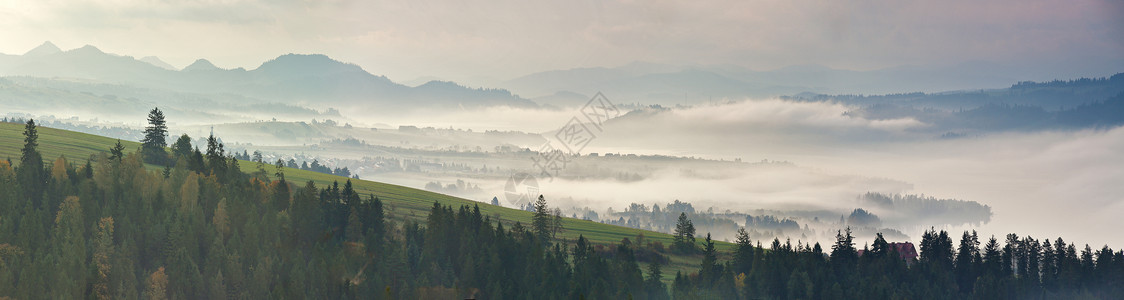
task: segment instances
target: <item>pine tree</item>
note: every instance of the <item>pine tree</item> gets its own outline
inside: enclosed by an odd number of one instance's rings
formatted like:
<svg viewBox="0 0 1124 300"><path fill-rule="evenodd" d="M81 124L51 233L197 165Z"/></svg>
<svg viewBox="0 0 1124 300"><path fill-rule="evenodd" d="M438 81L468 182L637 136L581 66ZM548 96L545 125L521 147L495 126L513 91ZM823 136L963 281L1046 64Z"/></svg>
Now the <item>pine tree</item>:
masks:
<svg viewBox="0 0 1124 300"><path fill-rule="evenodd" d="M676 227L674 231L674 236L673 249L680 253L693 253L696 249L694 234L695 234L695 229L691 220L687 218L685 212L681 212L676 224Z"/></svg>
<svg viewBox="0 0 1124 300"><path fill-rule="evenodd" d="M1002 254L1000 253L998 241L993 235L985 246L983 251L984 269L982 273L989 274L995 277L1002 276Z"/></svg>
<svg viewBox="0 0 1124 300"><path fill-rule="evenodd" d="M207 168L211 175L216 175L225 174L226 172L227 165L225 157L225 150L223 149L223 145L213 134L208 137L207 142L206 158Z"/></svg>
<svg viewBox="0 0 1124 300"><path fill-rule="evenodd" d="M154 108L148 115L148 126L145 127L144 136L142 140L142 152L144 156L145 162L160 165L167 165L167 153L165 149L167 145L166 137L167 135L167 128L164 114L158 108Z"/></svg>
<svg viewBox="0 0 1124 300"><path fill-rule="evenodd" d="M736 244L733 259L734 274L748 274L752 268L752 266L754 259L754 250L747 231L743 228L739 228L736 234Z"/></svg>
<svg viewBox="0 0 1124 300"><path fill-rule="evenodd" d="M186 134L182 134L176 141L172 146L173 157L178 158L182 157L188 159L192 153L191 138Z"/></svg>
<svg viewBox="0 0 1124 300"><path fill-rule="evenodd" d="M551 226L553 221L546 201L543 195L540 195L534 204L534 213L532 223L532 228L533 232L539 240L546 242L550 241Z"/></svg>
<svg viewBox="0 0 1124 300"><path fill-rule="evenodd" d="M703 253L703 257L700 272L700 280L707 285L712 285L718 278L721 273L721 269L717 262L717 252L714 243L711 238L711 235L708 233L705 239Z"/></svg>
<svg viewBox="0 0 1124 300"><path fill-rule="evenodd" d="M853 275L853 270L858 258L856 249L854 245L852 233L850 227L846 227L845 231L837 231L836 241L832 246L832 251L830 255L830 263L834 266L836 274L842 277L847 278Z"/></svg>
<svg viewBox="0 0 1124 300"><path fill-rule="evenodd" d="M110 159L120 161L124 156L124 151L125 147L121 144L121 140L119 139L118 139L115 145L110 150Z"/></svg>
<svg viewBox="0 0 1124 300"><path fill-rule="evenodd" d="M872 245L871 251L867 252L864 256L865 257L869 256L872 259L879 259L888 256L891 251L889 245L881 233L876 233L876 237Z"/></svg>
<svg viewBox="0 0 1124 300"><path fill-rule="evenodd" d="M279 181L283 182L285 181L284 172L284 168L285 166L283 160L279 158L276 162L275 165L275 174L274 174L278 179Z"/></svg>
<svg viewBox="0 0 1124 300"><path fill-rule="evenodd" d="M964 231L956 256L955 265L955 272L961 293L970 294L975 280L978 276L978 272L974 267L979 263L975 260L979 255L979 242L975 231L970 232Z"/></svg>
<svg viewBox="0 0 1124 300"><path fill-rule="evenodd" d="M27 121L23 134L25 137L24 142L24 146L21 150L21 159L19 167L16 170L18 182L23 189L23 195L31 200L32 205L37 208L41 206L44 192L46 176L42 157L37 148L38 144L38 138L37 127L33 119Z"/></svg>

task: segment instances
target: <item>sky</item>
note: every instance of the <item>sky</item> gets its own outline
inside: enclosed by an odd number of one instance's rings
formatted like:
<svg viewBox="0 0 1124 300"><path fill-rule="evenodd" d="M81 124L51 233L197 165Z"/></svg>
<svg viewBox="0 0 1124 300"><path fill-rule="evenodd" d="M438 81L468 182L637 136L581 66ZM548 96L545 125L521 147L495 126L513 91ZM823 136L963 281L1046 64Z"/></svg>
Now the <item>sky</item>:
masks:
<svg viewBox="0 0 1124 300"><path fill-rule="evenodd" d="M0 53L20 54L48 40L65 50L92 44L107 52L137 57L156 56L179 68L203 57L224 68L255 68L265 61L285 53L322 53L400 82L429 77L480 85L490 85L534 72L582 67L614 67L637 61L682 65L735 65L759 71L797 65L821 65L840 69L867 70L905 66L948 66L983 62L1028 67L1036 72L1106 76L1124 67L1124 2L1109 0L1046 1L1042 0L850 1L780 0L658 1L463 1L453 0L419 1L222 0L154 1L146 0L38 1L0 0Z"/></svg>

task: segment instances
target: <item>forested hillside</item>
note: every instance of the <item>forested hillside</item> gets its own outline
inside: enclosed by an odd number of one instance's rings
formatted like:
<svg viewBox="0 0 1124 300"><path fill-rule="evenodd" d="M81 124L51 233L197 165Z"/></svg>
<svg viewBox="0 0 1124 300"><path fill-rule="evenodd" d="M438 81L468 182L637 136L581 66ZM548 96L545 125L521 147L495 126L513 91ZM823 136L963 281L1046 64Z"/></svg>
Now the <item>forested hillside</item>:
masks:
<svg viewBox="0 0 1124 300"><path fill-rule="evenodd" d="M743 230L727 261L709 238L696 240L690 220L682 213L669 247L640 235L611 245L591 242L583 234L571 240L558 233L560 219L547 213L546 202L541 197L527 223L499 221L476 205L448 206L434 199L423 217L391 217L383 198L361 192L350 182L328 185L288 178L284 167L245 172L244 164L226 153L213 136L204 150L172 146L170 153L162 146L161 121L155 109L145 139L137 152L121 144L87 158L43 160L43 149L57 149L30 120L24 126L18 161L0 161L0 296L18 299L50 298L145 299L294 299L311 298L442 299L474 297L478 299L845 299L900 298L934 299L1119 298L1124 294L1124 251L1079 249L1073 242L1007 235L1005 245L992 238L981 249L979 236L965 232L957 248L946 231L928 231L920 243L920 259L903 258L881 237L860 252L849 231L840 233L831 248L774 240L767 250L753 244ZM670 287L663 282L664 266L679 257L671 254L701 256L701 261L688 271L676 273ZM146 167L145 161L169 167Z"/></svg>

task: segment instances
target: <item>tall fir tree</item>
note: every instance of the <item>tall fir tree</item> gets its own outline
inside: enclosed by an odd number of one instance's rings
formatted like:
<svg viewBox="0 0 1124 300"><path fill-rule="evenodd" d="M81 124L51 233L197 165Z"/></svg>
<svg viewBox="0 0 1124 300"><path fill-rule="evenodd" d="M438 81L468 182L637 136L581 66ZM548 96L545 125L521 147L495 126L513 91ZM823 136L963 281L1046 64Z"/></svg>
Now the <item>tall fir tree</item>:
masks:
<svg viewBox="0 0 1124 300"><path fill-rule="evenodd" d="M160 165L168 165L168 156L165 148L167 144L166 138L168 133L164 115L157 107L149 112L148 119L148 126L145 127L144 134L142 141L142 152L145 162Z"/></svg>
<svg viewBox="0 0 1124 300"><path fill-rule="evenodd" d="M961 293L969 294L975 284L974 282L978 276L978 272L976 268L978 261L976 260L979 255L979 243L977 235L975 231L970 232L964 231L956 254L955 261L954 270Z"/></svg>
<svg viewBox="0 0 1124 300"><path fill-rule="evenodd" d="M38 149L38 132L37 127L33 119L29 119L25 125L24 136L24 145L20 152L22 154L19 167L17 169L17 177L25 197L29 199L35 207L40 207L42 203L44 190L46 186L46 174L42 157Z"/></svg>
<svg viewBox="0 0 1124 300"><path fill-rule="evenodd" d="M532 221L532 230L535 235L540 241L549 242L551 235L551 226L553 223L552 217L545 199L543 195L540 195L534 204L534 213Z"/></svg>
<svg viewBox="0 0 1124 300"><path fill-rule="evenodd" d="M733 259L733 271L735 275L740 274L749 274L753 266L754 258L754 250L748 233L744 227L737 230L736 235L736 242Z"/></svg>
<svg viewBox="0 0 1124 300"><path fill-rule="evenodd" d="M680 216L678 217L674 234L673 249L680 253L693 253L697 249L694 236L695 232L695 229L691 220L687 216L685 212L681 212Z"/></svg>
<svg viewBox="0 0 1124 300"><path fill-rule="evenodd" d="M182 134L176 141L172 146L172 150L173 158L178 160L180 158L188 159L192 153L192 149L191 138L186 134Z"/></svg>

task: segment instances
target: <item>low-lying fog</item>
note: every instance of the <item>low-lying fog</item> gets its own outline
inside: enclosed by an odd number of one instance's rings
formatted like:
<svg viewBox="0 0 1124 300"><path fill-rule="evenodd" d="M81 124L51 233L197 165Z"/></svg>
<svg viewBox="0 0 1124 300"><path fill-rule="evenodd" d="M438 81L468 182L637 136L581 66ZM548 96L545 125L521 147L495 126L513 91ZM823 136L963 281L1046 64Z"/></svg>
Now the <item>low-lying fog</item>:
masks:
<svg viewBox="0 0 1124 300"><path fill-rule="evenodd" d="M748 211L756 209L836 209L844 211L859 207L854 198L866 192L921 194L979 202L992 207L992 220L978 229L985 236L1015 233L1042 238L1060 237L1084 243L1124 245L1124 237L1119 234L1124 205L1124 127L1097 130L976 133L954 138L941 138L941 133L925 130L930 125L912 119L870 120L843 115L854 107L828 102L795 102L776 100L752 100L670 109L649 109L609 121L582 152L658 154L754 162L764 160L793 162L798 168L757 168L734 174L686 174L675 168L661 169L636 182L555 179L538 181L542 192L550 199L575 199L559 206L622 210L631 203L669 203L676 199L690 202L698 209ZM458 117L430 119L432 126L464 127L461 122L489 128L560 128L570 116L582 117L576 109L542 112L510 109L466 112ZM503 182L478 182L485 190L503 199ZM916 240L920 228L904 232ZM556 132L552 130L543 134L550 139ZM536 150L539 145L521 145ZM533 169L529 159L525 168Z"/></svg>
<svg viewBox="0 0 1124 300"><path fill-rule="evenodd" d="M609 207L620 213L632 203L665 205L676 200L687 201L700 211L752 213L757 210L832 211L834 220L856 208L872 209L857 198L868 192L921 195L978 202L991 207L991 220L976 229L984 236L1012 233L1094 244L1124 245L1124 236L1117 232L1124 224L1124 128L1048 130L966 131L946 132L946 128L908 118L872 120L846 113L859 108L836 102L805 102L770 99L716 102L688 107L651 107L625 104L630 100L615 100L622 116L605 122L592 140L579 152L586 156L565 167L553 181L539 175L540 190L555 207L562 207L568 216L586 207L603 214ZM543 137L562 150L556 134L571 118L585 120L579 107L540 109L495 107L424 113L381 112L376 108L321 115L320 125L310 122L252 122L214 126L215 134L237 149L260 150L274 157L337 158L351 162L330 162L329 167L348 166L362 178L423 188L429 182L453 183L460 179L480 189L456 194L485 202L497 196L503 204L506 179L515 172L536 172L530 154L509 151L521 149L540 150ZM472 173L416 171L380 171L367 157L383 157L405 166L409 160L461 165L485 171ZM652 159L620 163L604 158L605 153L665 155L708 159L677 162ZM186 126L191 120L178 120L169 114L172 133L188 132L198 139L212 128L207 125ZM834 232L828 219L816 234L791 238L826 242ZM350 137L367 143L352 149L314 144ZM915 241L927 225L897 228ZM416 134L398 129L404 125L435 128ZM445 157L441 150L482 155ZM401 154L383 146L426 152ZM943 225L956 233L969 227ZM531 132L488 134L488 130ZM873 209L885 220L895 217ZM601 157L589 158L589 153L600 153ZM731 218L744 226L745 219ZM334 125L322 125L330 118ZM82 115L83 120L98 116Z"/></svg>

